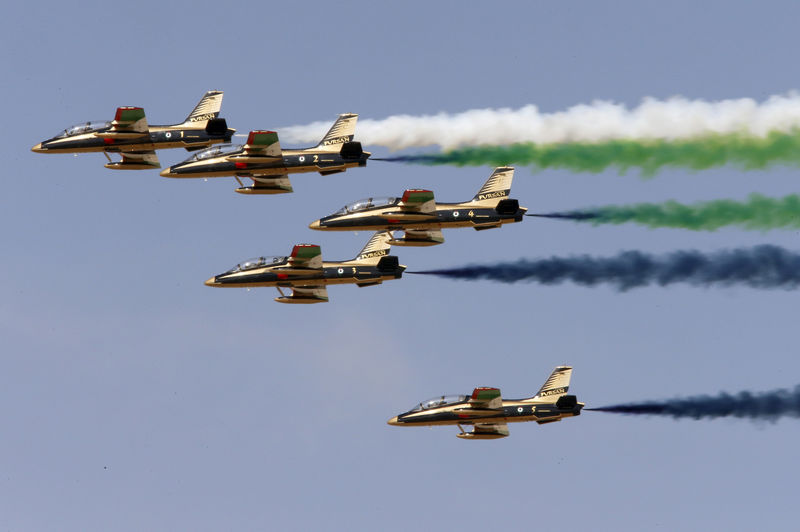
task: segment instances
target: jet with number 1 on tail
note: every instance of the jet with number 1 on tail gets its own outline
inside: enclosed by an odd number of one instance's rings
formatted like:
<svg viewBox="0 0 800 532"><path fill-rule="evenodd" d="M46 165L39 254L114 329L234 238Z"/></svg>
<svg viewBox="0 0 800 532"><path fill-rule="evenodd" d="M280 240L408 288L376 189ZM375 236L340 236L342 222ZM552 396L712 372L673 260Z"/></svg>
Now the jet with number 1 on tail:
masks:
<svg viewBox="0 0 800 532"><path fill-rule="evenodd" d="M296 244L289 256L267 257L260 257L244 261L228 271L208 279L204 284L214 287L276 287L281 295L274 300L281 303L304 304L328 302L327 285L340 284L355 284L360 287L373 286L388 280L400 279L406 266L400 265L397 257L390 255L389 233L375 233L358 255L352 260L333 262L323 262L320 246L309 244ZM280 288L291 288L291 293L287 296Z"/></svg>
<svg viewBox="0 0 800 532"><path fill-rule="evenodd" d="M365 166L371 154L363 151L360 142L353 141L358 114L342 114L316 147L282 150L276 131L250 131L246 145L228 145L210 148L193 156L188 159L161 172L161 176L175 178L221 177L234 176L240 186L235 191L244 194L277 194L294 192L289 179L289 174L298 173L318 172L323 176L343 172L349 168ZM241 178L252 180L252 186L245 186Z"/></svg>
<svg viewBox="0 0 800 532"><path fill-rule="evenodd" d="M519 206L518 200L509 198L514 171L513 167L497 167L472 200L460 203L435 203L433 191L418 189L407 189L402 197L372 198L357 201L347 205L335 213L311 223L309 227L316 230L372 230L403 231L402 236L395 237L389 242L396 246L430 246L444 243L442 228L472 227L477 230L496 228L508 223L521 222L527 209Z"/></svg>
<svg viewBox="0 0 800 532"><path fill-rule="evenodd" d="M440 396L418 404L412 409L389 420L388 424L396 426L414 426L457 425L461 431L457 437L471 440L503 438L509 435L507 424L512 422L535 421L539 424L557 422L564 418L579 415L585 403L579 403L575 395L567 395L572 371L571 366L558 366L534 397L512 400L502 399L500 389L488 387L478 387L469 395ZM461 425L471 425L475 428L468 433Z"/></svg>
<svg viewBox="0 0 800 532"><path fill-rule="evenodd" d="M235 130L228 128L224 118L218 118L223 98L223 91L208 91L182 124L170 125L149 125L142 107L118 107L113 121L85 122L65 129L60 134L33 147L32 151L39 153L68 153L103 152L108 160L106 168L120 170L135 170L161 168L155 150L171 148L184 148L189 151L199 150L218 143L230 142ZM113 163L108 153L120 153L121 160Z"/></svg>

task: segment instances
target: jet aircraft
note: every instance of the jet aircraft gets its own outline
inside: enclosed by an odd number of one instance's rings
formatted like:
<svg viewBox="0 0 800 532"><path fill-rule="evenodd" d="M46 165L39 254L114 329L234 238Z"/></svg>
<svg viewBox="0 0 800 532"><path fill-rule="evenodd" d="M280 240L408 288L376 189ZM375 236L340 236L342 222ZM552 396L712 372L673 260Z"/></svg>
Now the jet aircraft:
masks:
<svg viewBox="0 0 800 532"><path fill-rule="evenodd" d="M538 392L531 398L512 400L503 400L499 389L487 387L475 388L471 395L440 396L419 404L409 411L392 418L387 422L391 425L409 426L457 425L461 431L457 436L464 439L494 439L509 436L507 422L535 421L539 424L555 422L567 417L578 416L585 403L579 403L575 395L567 395L572 371L570 366L558 366L553 372ZM470 432L464 431L462 425L473 425L474 429Z"/></svg>
<svg viewBox="0 0 800 532"><path fill-rule="evenodd" d="M105 168L133 170L160 168L160 163L154 150L183 147L189 151L201 149L217 143L230 142L235 130L228 128L224 118L218 118L223 98L223 91L208 91L182 124L170 125L148 125L144 111L141 107L118 107L113 121L86 122L65 129L58 135L33 146L32 151L39 153L66 153L103 152L108 160ZM109 156L108 152L121 154L121 161L113 162Z"/></svg>
<svg viewBox="0 0 800 532"><path fill-rule="evenodd" d="M327 285L350 283L362 287L380 284L385 280L400 279L406 266L400 265L397 257L389 255L390 249L388 233L378 233L373 235L362 250L354 259L340 262L323 262L319 245L301 244L295 245L289 256L271 257L260 257L244 261L228 271L208 279L204 284L215 287L276 287L281 295L274 300L281 303L313 304L328 301ZM281 287L291 288L291 295L285 295Z"/></svg>
<svg viewBox="0 0 800 532"><path fill-rule="evenodd" d="M433 191L418 189L407 189L402 197L372 198L357 201L346 206L333 214L312 222L309 227L318 230L370 230L403 231L403 237L393 237L389 244L397 246L429 246L444 243L442 228L469 227L479 230L499 227L503 224L522 221L527 208L520 208L518 200L508 198L514 171L513 167L497 167L472 200L460 203L435 203Z"/></svg>
<svg viewBox="0 0 800 532"><path fill-rule="evenodd" d="M293 191L288 175L292 173L318 172L322 175L334 174L356 166L365 166L371 154L363 151L360 142L353 141L358 114L341 114L317 146L311 148L282 150L277 133L273 131L251 131L245 145L228 145L213 147L198 153L181 163L172 166L160 173L163 177L185 178L234 176L240 186L235 191L244 194L272 194L289 193ZM253 186L244 186L241 177L252 179Z"/></svg>

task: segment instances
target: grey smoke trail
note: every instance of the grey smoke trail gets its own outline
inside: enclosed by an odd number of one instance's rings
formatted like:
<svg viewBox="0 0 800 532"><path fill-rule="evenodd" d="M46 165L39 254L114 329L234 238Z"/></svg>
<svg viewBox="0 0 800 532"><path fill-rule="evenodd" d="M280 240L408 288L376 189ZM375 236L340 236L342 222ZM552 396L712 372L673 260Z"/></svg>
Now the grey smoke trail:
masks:
<svg viewBox="0 0 800 532"><path fill-rule="evenodd" d="M584 409L589 410L634 415L655 415L676 418L690 418L694 419L732 417L774 421L781 417L800 417L800 385L793 390L779 390L767 392L754 393L743 391L735 395L725 393L715 396L698 396L660 401L649 401L638 403L630 403L594 408Z"/></svg>
<svg viewBox="0 0 800 532"><path fill-rule="evenodd" d="M466 280L489 280L506 283L535 282L547 285L558 284L569 281L586 286L609 284L622 291L637 287L655 284L663 286L679 283L701 286L727 286L740 285L762 289L775 288L794 289L800 285L800 255L772 245L761 245L755 247L706 253L692 250L678 251L663 255L653 255L637 251L624 251L615 256L598 258L589 256L557 257L536 260L522 259L515 262L468 266L408 273L429 275Z"/></svg>

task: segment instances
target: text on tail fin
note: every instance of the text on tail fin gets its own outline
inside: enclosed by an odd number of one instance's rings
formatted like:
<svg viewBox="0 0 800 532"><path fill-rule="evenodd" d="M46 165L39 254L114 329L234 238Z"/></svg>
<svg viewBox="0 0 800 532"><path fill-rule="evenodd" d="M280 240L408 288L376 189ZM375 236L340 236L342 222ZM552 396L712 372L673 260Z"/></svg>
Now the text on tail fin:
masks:
<svg viewBox="0 0 800 532"><path fill-rule="evenodd" d="M567 393L571 379L572 367L568 366L558 366L552 373L534 397L534 399L549 398L556 398Z"/></svg>
<svg viewBox="0 0 800 532"><path fill-rule="evenodd" d="M357 114L343 114L338 117L336 121L318 145L318 148L323 148L330 147L333 149L338 150L341 144L352 141L354 137L355 128L358 116Z"/></svg>
<svg viewBox="0 0 800 532"><path fill-rule="evenodd" d="M389 243L392 235L388 232L376 232L370 239L355 259L361 261L375 259L376 262L379 258L389 254L391 247Z"/></svg>
<svg viewBox="0 0 800 532"><path fill-rule="evenodd" d="M223 96L223 91L208 91L203 97L186 119L184 123L191 123L208 121L218 116L221 108Z"/></svg>
<svg viewBox="0 0 800 532"><path fill-rule="evenodd" d="M475 196L473 201L482 201L494 199L500 199L509 195L514 173L514 167L497 167Z"/></svg>

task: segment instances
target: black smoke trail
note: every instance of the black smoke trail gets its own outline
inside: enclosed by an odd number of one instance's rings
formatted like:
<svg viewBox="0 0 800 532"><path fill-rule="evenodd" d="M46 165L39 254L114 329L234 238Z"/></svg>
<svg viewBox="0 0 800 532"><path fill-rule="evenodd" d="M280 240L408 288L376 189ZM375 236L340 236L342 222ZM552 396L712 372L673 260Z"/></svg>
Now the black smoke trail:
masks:
<svg viewBox="0 0 800 532"><path fill-rule="evenodd" d="M628 403L595 408L585 408L588 410L633 415L652 415L695 419L731 417L774 421L781 417L800 417L800 385L791 390L778 390L766 392L754 393L743 391L735 395L724 393L714 396L698 396L660 401L649 401L638 403Z"/></svg>
<svg viewBox="0 0 800 532"><path fill-rule="evenodd" d="M570 281L583 286L593 286L605 283L624 291L632 288L655 284L663 286L679 283L701 286L728 286L739 285L764 289L775 288L794 289L800 285L800 255L772 245L761 245L756 247L705 253L693 250L677 251L663 255L653 255L637 251L624 251L615 256L598 258L589 256L553 257L538 260L522 259L515 262L466 266L408 273L430 275L465 280L489 280L506 283L529 282L551 285Z"/></svg>

